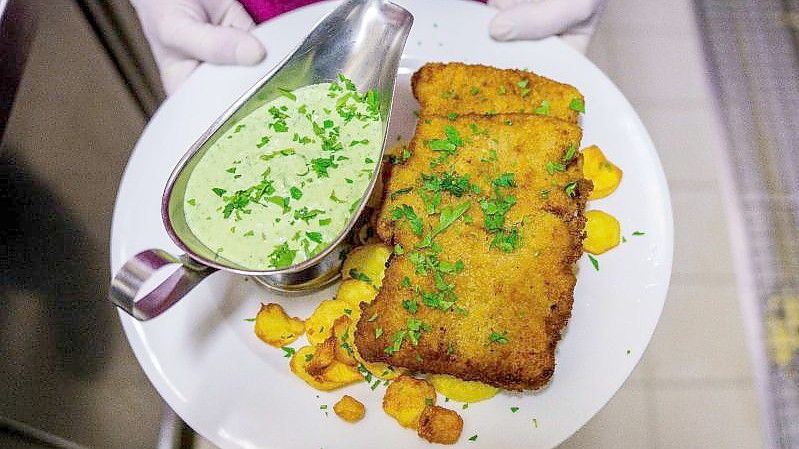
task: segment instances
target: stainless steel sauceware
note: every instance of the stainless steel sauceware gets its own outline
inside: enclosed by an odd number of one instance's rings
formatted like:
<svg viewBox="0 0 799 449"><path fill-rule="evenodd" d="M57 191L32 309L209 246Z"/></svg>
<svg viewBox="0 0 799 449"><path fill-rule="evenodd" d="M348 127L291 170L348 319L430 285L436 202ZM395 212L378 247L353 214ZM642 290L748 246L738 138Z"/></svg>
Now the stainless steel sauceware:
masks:
<svg viewBox="0 0 799 449"><path fill-rule="evenodd" d="M348 0L338 7L319 22L294 52L260 80L219 117L188 151L175 168L166 186L162 201L162 216L165 228L170 237L186 253L177 257L159 249L146 250L131 258L113 278L109 295L112 302L136 319L147 320L155 317L173 305L206 277L218 270L253 276L257 281L271 289L285 293L310 291L323 287L337 278L343 253L349 248L348 237L361 214L378 178L376 173L347 226L327 248L312 258L289 267L272 270L253 270L225 259L201 242L190 230L184 214L184 195L189 177L200 160L217 139L248 114L280 95L278 88L294 89L312 84L334 81L340 73L351 79L361 91L376 90L381 100L380 111L383 121L383 144L386 137L396 75L402 51L413 21L412 15L404 9L384 0ZM172 263L181 264L170 277L140 299L136 300L139 288L157 269Z"/></svg>

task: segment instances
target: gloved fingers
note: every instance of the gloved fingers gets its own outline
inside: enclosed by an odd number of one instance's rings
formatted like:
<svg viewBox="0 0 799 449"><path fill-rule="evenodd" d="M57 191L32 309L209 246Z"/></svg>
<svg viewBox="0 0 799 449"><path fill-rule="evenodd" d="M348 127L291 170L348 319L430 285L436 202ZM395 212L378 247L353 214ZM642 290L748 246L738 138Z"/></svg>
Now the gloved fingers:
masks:
<svg viewBox="0 0 799 449"><path fill-rule="evenodd" d="M177 89L189 76L196 68L199 64L199 61L191 59L184 59L173 56L164 56L159 64L162 82L165 91L167 95L173 94Z"/></svg>
<svg viewBox="0 0 799 449"><path fill-rule="evenodd" d="M230 27L246 31L254 28L255 23L242 4L235 0L201 0L212 24Z"/></svg>
<svg viewBox="0 0 799 449"><path fill-rule="evenodd" d="M230 64L253 65L261 61L265 55L265 50L262 44L253 36L247 32L240 29L224 26L213 25L194 20L188 17L181 17L161 22L170 29L159 30L161 40L166 47L188 58L219 64Z"/></svg>
<svg viewBox="0 0 799 449"><path fill-rule="evenodd" d="M526 2L500 11L492 20L489 29L490 35L496 40L539 39L553 35L563 34L572 28L588 22L593 16L600 0L544 0L535 2Z"/></svg>
<svg viewBox="0 0 799 449"><path fill-rule="evenodd" d="M521 4L533 2L539 2L543 0L488 0L487 4L490 6L500 10L503 10L511 8Z"/></svg>

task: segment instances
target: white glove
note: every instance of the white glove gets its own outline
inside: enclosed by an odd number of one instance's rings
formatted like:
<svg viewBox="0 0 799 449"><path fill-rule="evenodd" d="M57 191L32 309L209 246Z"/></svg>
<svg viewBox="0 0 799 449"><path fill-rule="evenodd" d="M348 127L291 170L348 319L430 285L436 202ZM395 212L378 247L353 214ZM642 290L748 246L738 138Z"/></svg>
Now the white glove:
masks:
<svg viewBox="0 0 799 449"><path fill-rule="evenodd" d="M172 94L178 87L202 61L220 64L254 65L264 58L265 50L262 44L248 31L254 27L254 22L242 5L235 0L130 0L136 10L158 66L166 93Z"/></svg>
<svg viewBox="0 0 799 449"><path fill-rule="evenodd" d="M489 0L488 4L499 10L489 26L489 34L495 39L503 41L525 39L540 39L557 34L579 51L585 53L599 16L606 0Z"/></svg>

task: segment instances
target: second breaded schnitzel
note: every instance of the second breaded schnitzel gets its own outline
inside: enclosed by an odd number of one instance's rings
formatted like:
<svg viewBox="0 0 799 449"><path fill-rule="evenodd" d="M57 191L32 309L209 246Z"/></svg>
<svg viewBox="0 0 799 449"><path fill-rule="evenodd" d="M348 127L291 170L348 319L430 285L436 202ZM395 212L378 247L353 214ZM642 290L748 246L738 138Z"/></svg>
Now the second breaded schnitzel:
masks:
<svg viewBox="0 0 799 449"><path fill-rule="evenodd" d="M411 158L393 168L378 224L378 235L396 248L375 301L362 305L362 316L355 334L355 343L362 358L425 372L447 374L512 390L536 389L546 384L553 372L555 346L570 314L575 278L573 266L582 253L585 202L592 185L581 176L580 127L558 119L529 115L510 114L493 116L463 115L454 120L431 116L422 119L410 147Z"/></svg>
<svg viewBox="0 0 799 449"><path fill-rule="evenodd" d="M525 70L511 69L502 69L481 65L470 65L454 62L445 64L439 63L428 63L421 67L412 77L412 86L413 92L421 107L421 114L426 115L519 113L535 114L553 117L573 123L577 123L579 113L584 111L583 95L573 86L555 81Z"/></svg>

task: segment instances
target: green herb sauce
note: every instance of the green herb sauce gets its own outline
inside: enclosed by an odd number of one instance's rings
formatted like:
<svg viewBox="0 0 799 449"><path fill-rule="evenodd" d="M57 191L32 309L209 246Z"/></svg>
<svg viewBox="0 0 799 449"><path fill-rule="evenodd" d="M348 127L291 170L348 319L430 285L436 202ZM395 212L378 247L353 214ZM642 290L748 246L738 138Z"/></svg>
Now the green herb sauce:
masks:
<svg viewBox="0 0 799 449"><path fill-rule="evenodd" d="M276 269L300 263L319 253L340 235L363 199L377 166L383 139L383 124L379 111L377 95L372 91L362 95L348 79L340 77L338 82L315 84L291 91L283 90L281 96L257 109L232 127L210 147L189 177L186 194L185 215L190 228L200 241L217 251L221 257L251 269Z"/></svg>

